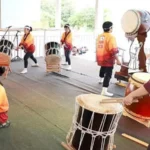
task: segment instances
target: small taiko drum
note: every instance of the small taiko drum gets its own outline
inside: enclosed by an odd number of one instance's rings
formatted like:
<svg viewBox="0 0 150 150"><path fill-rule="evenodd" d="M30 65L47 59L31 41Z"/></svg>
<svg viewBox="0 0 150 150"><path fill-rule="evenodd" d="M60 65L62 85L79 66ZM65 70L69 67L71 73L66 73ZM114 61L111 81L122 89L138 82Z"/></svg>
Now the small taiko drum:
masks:
<svg viewBox="0 0 150 150"><path fill-rule="evenodd" d="M131 115L140 119L150 119L150 96L148 95L141 97L138 103L134 103L128 106L125 106L125 110ZM126 88L125 94L126 96L130 93L134 91L140 87L144 85L143 84L149 81L150 79L150 74L148 73L140 72L142 73L135 73L129 78L129 82Z"/></svg>
<svg viewBox="0 0 150 150"><path fill-rule="evenodd" d="M113 149L114 135L115 134L118 123L119 120L122 114L123 109L122 105L118 103L114 104L103 103L102 105L101 100L104 99L108 98L108 97L92 94L83 94L85 95L80 95L76 98L75 109L75 113L73 118L73 122L70 131L67 136L67 144L72 148L76 150L111 150Z"/></svg>
<svg viewBox="0 0 150 150"><path fill-rule="evenodd" d="M139 34L148 32L150 28L150 13L148 11L136 10L132 9L134 10L129 10L125 12L122 18L121 22L123 31L127 34L132 35L137 34L135 33L139 33Z"/></svg>

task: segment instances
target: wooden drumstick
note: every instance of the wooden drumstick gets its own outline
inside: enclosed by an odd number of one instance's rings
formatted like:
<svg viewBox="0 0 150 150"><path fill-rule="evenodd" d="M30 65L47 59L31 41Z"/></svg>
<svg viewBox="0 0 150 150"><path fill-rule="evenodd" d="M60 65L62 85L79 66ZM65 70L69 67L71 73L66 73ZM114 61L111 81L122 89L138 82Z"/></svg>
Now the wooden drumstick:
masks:
<svg viewBox="0 0 150 150"><path fill-rule="evenodd" d="M123 132L122 136L137 143L146 147L150 146L149 145L149 144L140 140L136 138L131 136L124 133Z"/></svg>
<svg viewBox="0 0 150 150"><path fill-rule="evenodd" d="M67 150L76 150L74 149L67 144L63 142L60 144Z"/></svg>
<svg viewBox="0 0 150 150"><path fill-rule="evenodd" d="M122 103L123 102L123 98L112 98L108 99L101 99L103 100L99 102L101 103Z"/></svg>
<svg viewBox="0 0 150 150"><path fill-rule="evenodd" d="M123 103L123 98L112 98L108 99L103 99L99 102L102 103ZM133 100L133 104L134 103L140 102L137 100Z"/></svg>

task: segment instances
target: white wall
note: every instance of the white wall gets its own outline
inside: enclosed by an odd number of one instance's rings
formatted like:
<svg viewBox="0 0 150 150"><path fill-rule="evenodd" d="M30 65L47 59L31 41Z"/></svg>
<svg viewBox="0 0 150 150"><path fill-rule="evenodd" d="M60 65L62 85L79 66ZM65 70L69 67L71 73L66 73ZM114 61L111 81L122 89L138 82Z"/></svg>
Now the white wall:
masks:
<svg viewBox="0 0 150 150"><path fill-rule="evenodd" d="M38 21L40 18L40 1L42 0L1 0L1 12L2 12L1 16L2 24L2 28L4 28L11 25L17 27L21 27L28 24L30 25L32 21Z"/></svg>

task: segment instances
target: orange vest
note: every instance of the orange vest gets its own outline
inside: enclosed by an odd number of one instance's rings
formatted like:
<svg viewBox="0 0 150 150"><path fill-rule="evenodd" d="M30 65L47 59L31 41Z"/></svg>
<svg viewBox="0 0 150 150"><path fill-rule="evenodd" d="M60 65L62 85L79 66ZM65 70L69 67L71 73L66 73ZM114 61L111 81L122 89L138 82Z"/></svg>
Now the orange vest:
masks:
<svg viewBox="0 0 150 150"><path fill-rule="evenodd" d="M67 50L72 50L73 45L72 44L72 34L70 31L69 34L65 32L62 34L62 36L61 40L62 44L63 44L67 45L64 47L66 51Z"/></svg>
<svg viewBox="0 0 150 150"><path fill-rule="evenodd" d="M118 50L115 37L110 33L108 33L104 32L104 33L99 35L96 41L96 56L97 64L101 66L112 67L114 65L115 61L115 57L113 57L117 54L115 53L118 53Z"/></svg>
<svg viewBox="0 0 150 150"><path fill-rule="evenodd" d="M0 87L0 113L7 112L9 108L8 98L7 97L6 92L3 86L1 84Z"/></svg>
<svg viewBox="0 0 150 150"><path fill-rule="evenodd" d="M29 33L29 34L25 39L25 35L23 36L20 44L18 45L21 46L22 45L25 49L25 51L30 52L34 52L35 50L34 39L31 33Z"/></svg>

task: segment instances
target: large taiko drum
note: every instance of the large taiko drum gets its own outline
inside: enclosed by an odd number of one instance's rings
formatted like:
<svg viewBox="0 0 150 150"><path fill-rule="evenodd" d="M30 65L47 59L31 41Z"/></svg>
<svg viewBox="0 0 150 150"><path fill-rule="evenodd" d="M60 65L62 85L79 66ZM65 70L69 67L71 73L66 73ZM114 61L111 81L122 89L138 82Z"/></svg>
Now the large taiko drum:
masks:
<svg viewBox="0 0 150 150"><path fill-rule="evenodd" d="M45 44L45 52L46 58L45 56L46 66L46 71L49 72L60 72L61 67L60 65L61 61L60 50L60 44L56 42L47 42L49 43Z"/></svg>
<svg viewBox="0 0 150 150"><path fill-rule="evenodd" d="M14 46L12 42L8 40L4 39L3 39L1 40L0 41L0 52L6 53L6 54L10 56L11 54L11 50L12 50Z"/></svg>
<svg viewBox="0 0 150 150"><path fill-rule="evenodd" d="M140 33L138 34L144 33L149 31L150 27L150 13L148 11L136 10L129 10L125 12L123 16L121 21L122 27L122 28L124 31L126 33L130 35L134 35L136 33Z"/></svg>
<svg viewBox="0 0 150 150"><path fill-rule="evenodd" d="M131 115L140 119L150 119L150 96L148 95L141 97L138 103L134 103L128 106L125 106L125 110ZM145 83L150 80L150 74L148 73L140 72L142 73L135 73L130 77L128 85L127 84L125 95L127 95L140 87Z"/></svg>
<svg viewBox="0 0 150 150"><path fill-rule="evenodd" d="M113 149L114 135L115 134L118 123L119 120L122 114L123 108L121 104L104 104L100 103L102 99L104 99L109 98L103 96L92 94L83 94L85 95L80 95L76 98L76 102L75 113L73 119L73 123L69 133L68 132L67 139L67 144L76 150L111 150Z"/></svg>

